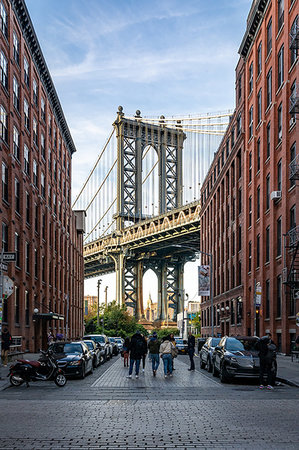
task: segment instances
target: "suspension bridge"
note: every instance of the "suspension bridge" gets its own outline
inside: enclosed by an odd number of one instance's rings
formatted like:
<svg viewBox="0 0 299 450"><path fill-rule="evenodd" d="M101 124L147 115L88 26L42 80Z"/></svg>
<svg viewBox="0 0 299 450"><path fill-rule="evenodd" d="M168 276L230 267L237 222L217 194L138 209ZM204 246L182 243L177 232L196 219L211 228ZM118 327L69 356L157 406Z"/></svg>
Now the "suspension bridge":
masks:
<svg viewBox="0 0 299 450"><path fill-rule="evenodd" d="M194 260L200 248L199 232L200 222L200 185L204 178L227 127L232 111L213 114L179 117L143 117L137 109L135 116L126 116L120 106L112 130L91 171L76 198L72 206L86 211L86 230L84 245L85 279L116 272L116 299L119 305L125 303L139 319L143 318L143 275L150 268L156 273L158 281L158 319L162 322L166 320L168 305L174 309L174 317L183 310L183 276L185 262Z"/></svg>

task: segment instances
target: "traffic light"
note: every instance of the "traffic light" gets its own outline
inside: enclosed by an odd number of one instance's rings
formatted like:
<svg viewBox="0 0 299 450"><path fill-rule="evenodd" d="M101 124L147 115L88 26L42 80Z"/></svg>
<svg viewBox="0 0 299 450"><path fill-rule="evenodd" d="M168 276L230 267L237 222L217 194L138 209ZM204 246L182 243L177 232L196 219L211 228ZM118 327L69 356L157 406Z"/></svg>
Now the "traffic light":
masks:
<svg viewBox="0 0 299 450"><path fill-rule="evenodd" d="M256 308L256 315L259 316L260 312L259 308Z"/></svg>

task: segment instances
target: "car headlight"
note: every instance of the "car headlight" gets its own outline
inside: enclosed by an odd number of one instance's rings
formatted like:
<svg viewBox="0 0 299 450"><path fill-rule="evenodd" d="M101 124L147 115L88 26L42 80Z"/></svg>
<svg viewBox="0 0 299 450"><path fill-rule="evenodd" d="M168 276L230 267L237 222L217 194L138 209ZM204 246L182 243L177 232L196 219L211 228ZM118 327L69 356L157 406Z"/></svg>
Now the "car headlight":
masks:
<svg viewBox="0 0 299 450"><path fill-rule="evenodd" d="M225 359L229 361L234 362L235 362L236 364L237 360L235 357L228 355L224 356Z"/></svg>
<svg viewBox="0 0 299 450"><path fill-rule="evenodd" d="M82 364L82 360L77 360L79 361L73 361L69 363L69 365L74 366L78 366Z"/></svg>

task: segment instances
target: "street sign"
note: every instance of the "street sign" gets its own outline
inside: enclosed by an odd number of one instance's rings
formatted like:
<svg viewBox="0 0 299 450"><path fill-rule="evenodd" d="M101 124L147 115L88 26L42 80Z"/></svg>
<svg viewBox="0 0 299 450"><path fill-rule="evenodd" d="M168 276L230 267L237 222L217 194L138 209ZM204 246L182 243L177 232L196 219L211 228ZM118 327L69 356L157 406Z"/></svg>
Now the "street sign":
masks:
<svg viewBox="0 0 299 450"><path fill-rule="evenodd" d="M4 271L7 271L8 269L8 268L7 264L3 263L0 263L0 269Z"/></svg>
<svg viewBox="0 0 299 450"><path fill-rule="evenodd" d="M8 276L4 275L3 278L3 295L9 297L14 291L14 284L13 282Z"/></svg>
<svg viewBox="0 0 299 450"><path fill-rule="evenodd" d="M261 283L257 283L256 288L256 306L261 306L262 300L262 288L260 284Z"/></svg>
<svg viewBox="0 0 299 450"><path fill-rule="evenodd" d="M3 261L9 261L13 262L14 261L15 263L16 259L16 253L14 252L4 252L3 255Z"/></svg>

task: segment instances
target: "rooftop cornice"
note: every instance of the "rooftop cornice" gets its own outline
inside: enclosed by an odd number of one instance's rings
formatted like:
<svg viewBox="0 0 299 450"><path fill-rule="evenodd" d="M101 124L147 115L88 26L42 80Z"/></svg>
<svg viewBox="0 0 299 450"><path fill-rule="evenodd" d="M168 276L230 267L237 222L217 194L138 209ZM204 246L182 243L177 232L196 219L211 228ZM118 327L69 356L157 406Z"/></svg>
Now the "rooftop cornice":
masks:
<svg viewBox="0 0 299 450"><path fill-rule="evenodd" d="M67 146L71 154L76 151L76 149L61 106L57 93L39 43L27 8L24 0L10 0L15 14L20 26L36 67L39 73L40 78L46 91L56 119Z"/></svg>

